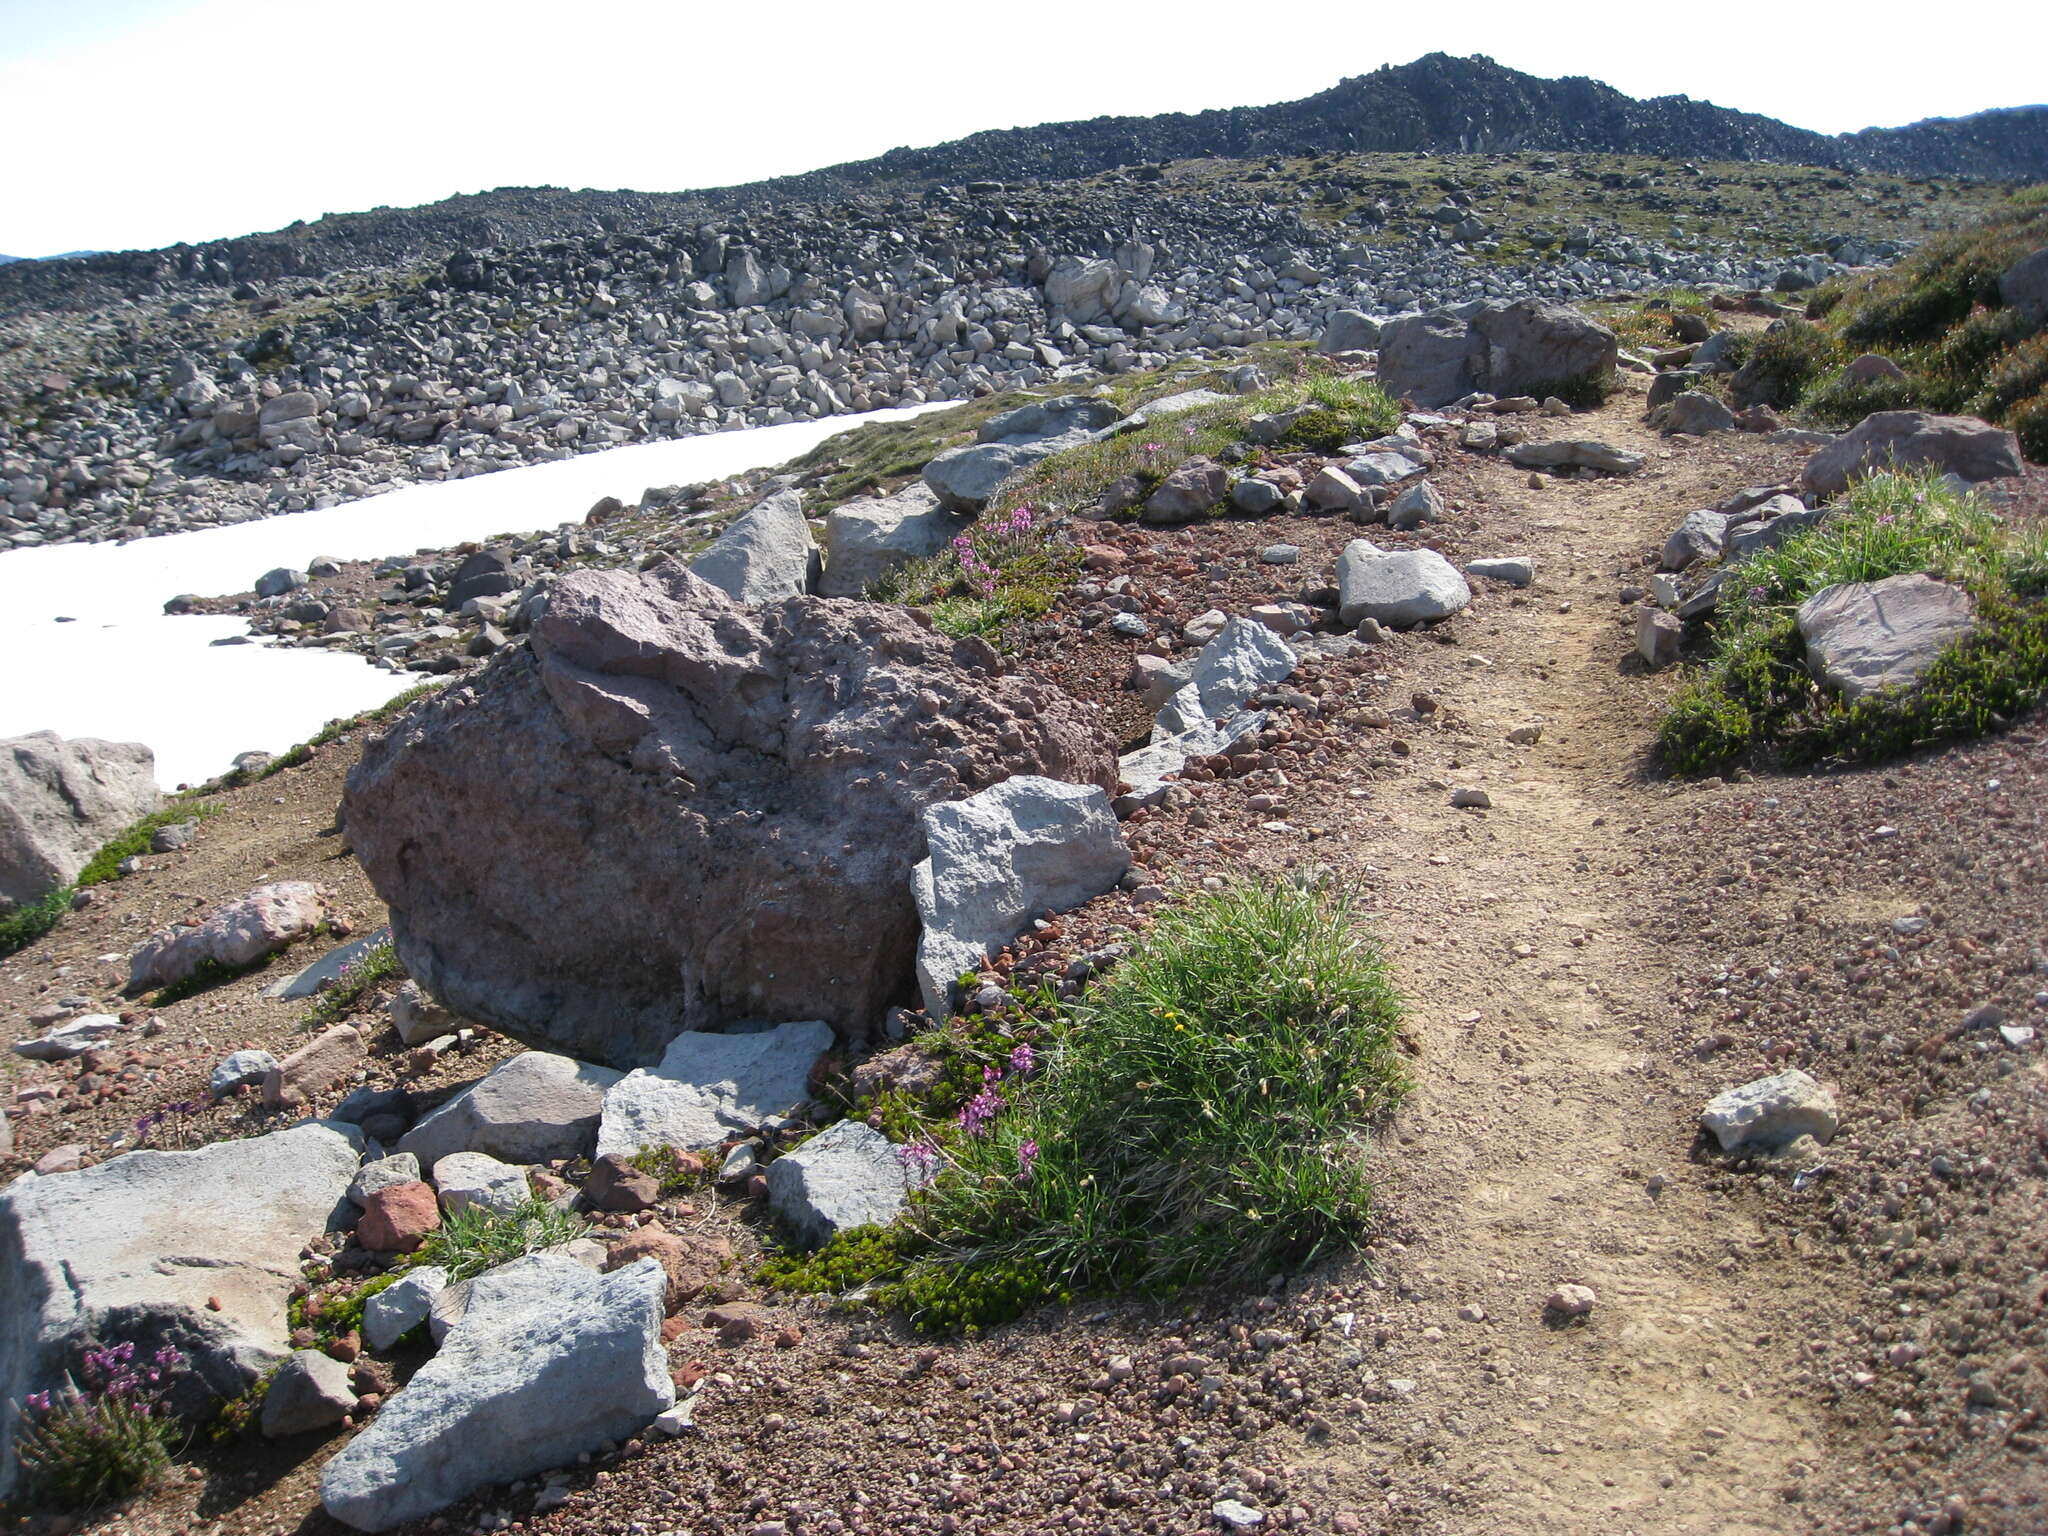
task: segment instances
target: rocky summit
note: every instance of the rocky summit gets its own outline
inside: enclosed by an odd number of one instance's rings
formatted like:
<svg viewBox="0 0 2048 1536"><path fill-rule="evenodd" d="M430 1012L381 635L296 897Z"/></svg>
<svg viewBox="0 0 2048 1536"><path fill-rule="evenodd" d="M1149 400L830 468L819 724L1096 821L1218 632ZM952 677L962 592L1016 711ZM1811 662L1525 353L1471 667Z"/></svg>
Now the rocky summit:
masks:
<svg viewBox="0 0 2048 1536"><path fill-rule="evenodd" d="M749 186L657 194L510 188L200 245L0 265L0 575L99 573L138 583L147 621L50 626L15 669L167 636L134 663L197 728L232 701L168 663L181 637L233 644L220 677L349 678L389 702L286 743L223 741L213 780L163 792L172 746L8 726L0 779L0 1516L36 1534L314 1531L783 1536L1604 1531L2039 1536L2048 1021L2048 203L2037 107L1830 137L1760 117L1433 54L1281 105L1004 129ZM712 432L729 473L641 489L647 446ZM147 571L246 539L263 550L158 594ZM405 119L368 162L451 146ZM1094 52L1159 68L1143 27Z"/></svg>

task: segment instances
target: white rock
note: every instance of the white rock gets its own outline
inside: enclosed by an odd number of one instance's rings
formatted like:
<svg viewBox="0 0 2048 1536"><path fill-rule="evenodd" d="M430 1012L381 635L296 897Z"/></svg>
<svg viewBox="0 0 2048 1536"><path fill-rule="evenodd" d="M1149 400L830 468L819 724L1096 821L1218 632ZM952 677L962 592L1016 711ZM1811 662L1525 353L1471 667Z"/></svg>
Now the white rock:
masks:
<svg viewBox="0 0 2048 1536"><path fill-rule="evenodd" d="M820 570L820 555L802 511L799 494L794 489L775 492L733 522L715 542L692 562L691 571L743 604L762 605L814 591Z"/></svg>
<svg viewBox="0 0 2048 1536"><path fill-rule="evenodd" d="M1158 710L1152 734L1154 744L1194 730L1213 720L1237 715L1254 694L1289 677L1298 665L1295 653L1274 630L1253 616L1230 619L1206 645L1193 664L1186 683Z"/></svg>
<svg viewBox="0 0 2048 1536"><path fill-rule="evenodd" d="M970 521L941 507L936 494L920 480L889 497L851 501L833 510L826 519L824 566L818 589L821 596L858 598L875 582L912 561L940 552Z"/></svg>
<svg viewBox="0 0 2048 1536"><path fill-rule="evenodd" d="M588 1154L592 1149L606 1092L620 1080L620 1073L554 1053L527 1051L508 1059L471 1087L429 1115L396 1142L396 1150L413 1153L427 1167L456 1151L476 1151L511 1162L533 1163Z"/></svg>
<svg viewBox="0 0 2048 1536"><path fill-rule="evenodd" d="M413 1328L427 1320L434 1300L449 1284L448 1272L439 1266L424 1266L403 1272L402 1277L364 1303L361 1334L370 1350L381 1352L388 1349Z"/></svg>
<svg viewBox="0 0 2048 1536"><path fill-rule="evenodd" d="M500 1213L513 1213L533 1197L525 1171L478 1152L452 1152L432 1164L432 1177L444 1209L452 1213L475 1207Z"/></svg>
<svg viewBox="0 0 2048 1536"><path fill-rule="evenodd" d="M1424 549L1383 553L1365 540L1354 540L1340 554L1337 571L1340 598L1339 619L1347 628L1368 617L1390 626L1406 627L1455 614L1470 604L1471 591L1463 576L1437 551Z"/></svg>
<svg viewBox="0 0 2048 1536"><path fill-rule="evenodd" d="M631 1155L645 1147L668 1146L690 1150L715 1145L736 1134L752 1133L767 1116L786 1113L809 1098L809 1073L819 1057L833 1045L831 1026L816 1020L781 1024L770 1030L730 1033L687 1031L674 1038L656 1067L629 1072L605 1095L597 1143L598 1154Z"/></svg>
<svg viewBox="0 0 2048 1536"><path fill-rule="evenodd" d="M886 1225L900 1213L910 1189L909 1177L893 1143L860 1120L842 1120L769 1165L767 1177L770 1206L799 1242L815 1248L840 1232L867 1224Z"/></svg>
<svg viewBox="0 0 2048 1536"><path fill-rule="evenodd" d="M420 1160L412 1153L402 1151L363 1164L348 1190L348 1198L359 1206L365 1204L369 1196L381 1189L404 1183L418 1182L422 1177Z"/></svg>
<svg viewBox="0 0 2048 1536"><path fill-rule="evenodd" d="M1810 671L1849 700L1859 699L1885 688L1910 684L1926 671L1946 648L1969 635L1977 625L1973 601L1967 591L1917 572L1868 583L1841 583L1822 589L1802 602L1796 616Z"/></svg>
<svg viewBox="0 0 2048 1536"><path fill-rule="evenodd" d="M160 805L152 751L140 743L115 743L92 738L65 739L48 730L0 740L0 910L11 904L32 902L75 878L102 845Z"/></svg>
<svg viewBox="0 0 2048 1536"><path fill-rule="evenodd" d="M1715 1136L1723 1152L1745 1147L1773 1149L1809 1135L1824 1143L1832 1137L1838 1125L1837 1106L1832 1092L1805 1072L1795 1068L1724 1091L1709 1102L1701 1116L1704 1127Z"/></svg>

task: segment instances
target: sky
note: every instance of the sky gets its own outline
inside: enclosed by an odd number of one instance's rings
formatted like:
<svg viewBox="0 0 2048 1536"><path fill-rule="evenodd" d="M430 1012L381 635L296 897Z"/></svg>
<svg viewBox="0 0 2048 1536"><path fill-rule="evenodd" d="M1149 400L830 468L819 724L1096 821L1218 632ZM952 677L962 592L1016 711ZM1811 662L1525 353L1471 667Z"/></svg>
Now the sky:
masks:
<svg viewBox="0 0 2048 1536"><path fill-rule="evenodd" d="M2039 0L1974 0L1968 28L1936 26L1892 0L1774 34L1745 12L1673 29L1668 8L1646 3L1386 5L1299 0L1263 9L1198 0L1165 9L1047 0L1023 8L977 0L783 0L771 6L682 0L350 0L0 0L0 109L10 147L0 179L0 252L20 256L196 243L382 205L407 206L510 184L673 191L750 181L1000 128L1112 114L1142 115L1287 101L1428 52L1481 53L1533 75L1588 75L1636 97L1679 93L1832 133L2042 100L2048 17Z"/></svg>

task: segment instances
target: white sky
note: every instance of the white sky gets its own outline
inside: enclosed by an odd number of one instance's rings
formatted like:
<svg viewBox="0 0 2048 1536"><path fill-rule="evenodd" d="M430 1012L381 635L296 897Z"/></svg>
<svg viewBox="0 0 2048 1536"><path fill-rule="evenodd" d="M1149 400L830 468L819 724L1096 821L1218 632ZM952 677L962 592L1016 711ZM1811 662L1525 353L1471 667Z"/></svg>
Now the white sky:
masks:
<svg viewBox="0 0 2048 1536"><path fill-rule="evenodd" d="M1197 0L1162 8L1067 0L996 6L987 0L594 0L349 0L0 0L0 114L10 144L0 176L0 252L21 255L205 241L383 204L405 206L508 184L680 191L796 172L988 129L1080 118L1264 104L1307 96L1349 76L1432 52L1479 53L1538 76L1589 75L1636 97L1680 93L1830 133L2039 101L2047 94L2048 10L2039 0L1974 0L1965 25L1943 25L1895 0L1769 18L1741 8L1710 14L1655 3L1378 5L1359 0L1295 0L1262 8Z"/></svg>

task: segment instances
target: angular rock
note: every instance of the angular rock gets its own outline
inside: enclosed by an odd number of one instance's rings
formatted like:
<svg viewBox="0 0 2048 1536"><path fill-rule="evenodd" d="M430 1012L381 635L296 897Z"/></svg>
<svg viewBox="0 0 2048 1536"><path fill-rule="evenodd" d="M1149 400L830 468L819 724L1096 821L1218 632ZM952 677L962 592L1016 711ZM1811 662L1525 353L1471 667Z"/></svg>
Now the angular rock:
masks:
<svg viewBox="0 0 2048 1536"><path fill-rule="evenodd" d="M511 1057L469 1088L422 1120L400 1139L395 1150L414 1154L428 1168L452 1152L475 1151L510 1162L533 1163L587 1155L594 1147L605 1094L621 1079L618 1072L553 1053L530 1051Z"/></svg>
<svg viewBox="0 0 2048 1536"><path fill-rule="evenodd" d="M1381 324L1360 311L1347 309L1335 313L1316 344L1316 351L1329 357L1344 353L1373 350L1380 343Z"/></svg>
<svg viewBox="0 0 2048 1536"><path fill-rule="evenodd" d="M398 959L426 990L457 1012L530 1042L621 1067L654 1061L680 1031L758 1018L820 1018L858 1037L882 1018L912 974L918 927L907 876L923 853L922 810L1021 772L1114 787L1113 746L1095 716L1047 684L1006 676L985 642L942 638L899 608L809 599L748 613L671 561L643 573L583 571L558 579L529 646L494 659L477 678L413 706L385 735L369 739L343 801L355 853L390 910Z"/></svg>
<svg viewBox="0 0 2048 1536"><path fill-rule="evenodd" d="M353 1410L357 1396L351 1383L350 1366L314 1349L294 1351L274 1374L264 1398L260 1417L261 1431L266 1438L276 1439L336 1427Z"/></svg>
<svg viewBox="0 0 2048 1536"><path fill-rule="evenodd" d="M65 739L50 731L0 739L0 908L33 902L75 878L101 846L160 805L152 751L141 743L116 743L93 738Z"/></svg>
<svg viewBox="0 0 2048 1536"><path fill-rule="evenodd" d="M1408 486L1387 507L1387 525L1396 530L1410 530L1423 524L1441 521L1448 509L1441 495L1429 481L1423 480Z"/></svg>
<svg viewBox="0 0 2048 1536"><path fill-rule="evenodd" d="M1231 619L1204 647L1195 660L1184 683L1157 712L1152 737L1154 743L1189 732L1213 720L1238 713L1253 695L1293 674L1298 663L1294 651L1270 627L1251 617Z"/></svg>
<svg viewBox="0 0 2048 1536"><path fill-rule="evenodd" d="M364 1211L355 1228L358 1245L370 1253L408 1253L416 1251L430 1234L439 1229L441 1220L435 1189L422 1180L384 1185L366 1194L360 1202Z"/></svg>
<svg viewBox="0 0 2048 1536"><path fill-rule="evenodd" d="M366 1052L361 1035L350 1025L337 1024L324 1031L312 1041L284 1058L262 1081L262 1100L268 1108L299 1106L339 1085L353 1074Z"/></svg>
<svg viewBox="0 0 2048 1536"><path fill-rule="evenodd" d="M404 1335L427 1320L433 1301L449 1284L448 1271L437 1266L422 1266L405 1271L400 1278L365 1302L362 1317L362 1337L368 1348L376 1352L388 1351Z"/></svg>
<svg viewBox="0 0 2048 1536"><path fill-rule="evenodd" d="M1972 633L1976 625L1974 603L1966 590L1916 572L1867 583L1838 583L1813 594L1800 605L1796 615L1809 669L1824 683L1852 702L1885 688L1913 683L1939 656L1943 650Z"/></svg>
<svg viewBox="0 0 2048 1536"><path fill-rule="evenodd" d="M1307 505L1321 510L1352 511L1366 503L1365 490L1341 468L1331 465L1323 468L1311 479L1302 492Z"/></svg>
<svg viewBox="0 0 2048 1536"><path fill-rule="evenodd" d="M1393 485L1424 471L1427 466L1406 453L1390 450L1376 450L1366 452L1345 462L1342 470L1360 488L1374 488Z"/></svg>
<svg viewBox="0 0 2048 1536"><path fill-rule="evenodd" d="M1086 442L1116 423L1120 414L1109 402L1078 394L1039 401L993 417L978 430L976 443L941 452L925 465L924 480L946 508L975 512L986 506L1009 478L1047 457Z"/></svg>
<svg viewBox="0 0 2048 1536"><path fill-rule="evenodd" d="M785 1114L809 1098L811 1069L833 1043L833 1030L823 1021L785 1022L771 1029L729 1033L686 1031L672 1041L656 1067L628 1072L605 1096L597 1140L598 1154L630 1156L644 1148L665 1146L693 1150L718 1144L735 1134L751 1133L770 1115Z"/></svg>
<svg viewBox="0 0 2048 1536"><path fill-rule="evenodd" d="M693 573L742 605L757 607L815 591L822 563L797 491L788 488L770 495L736 520L690 565Z"/></svg>
<svg viewBox="0 0 2048 1536"><path fill-rule="evenodd" d="M1683 635L1683 626L1676 614L1646 604L1637 606L1634 612L1635 643L1639 657L1653 670L1659 670L1676 664L1679 659Z"/></svg>
<svg viewBox="0 0 2048 1536"><path fill-rule="evenodd" d="M518 591L522 584L513 567L513 558L507 550L480 550L464 559L450 582L447 605L451 611L460 612L465 604L479 598L503 596Z"/></svg>
<svg viewBox="0 0 2048 1536"><path fill-rule="evenodd" d="M95 1013L77 1016L55 1025L40 1037L18 1041L11 1047L13 1054L30 1060L61 1061L81 1055L116 1034L123 1026L117 1015Z"/></svg>
<svg viewBox="0 0 2048 1536"><path fill-rule="evenodd" d="M1535 299L1485 301L1387 321L1379 334L1379 380L1384 388L1425 408L1446 405L1475 391L1505 396L1554 393L1567 383L1583 380L1604 382L1615 368L1619 348L1614 334L1570 307Z"/></svg>
<svg viewBox="0 0 2048 1536"><path fill-rule="evenodd" d="M660 1265L666 1278L665 1309L671 1313L701 1293L732 1261L731 1247L723 1239L695 1234L679 1234L651 1225L630 1233L611 1248L603 1266L607 1272L650 1258Z"/></svg>
<svg viewBox="0 0 2048 1536"><path fill-rule="evenodd" d="M1066 783L1035 775L1020 775L963 800L934 805L923 816L929 854L913 871L911 883L924 931L917 951L917 974L925 1005L934 1018L946 1017L957 976L982 965L992 949L1010 941L1041 913L1077 907L1114 886L1132 862L1106 795L1101 786Z"/></svg>
<svg viewBox="0 0 2048 1536"><path fill-rule="evenodd" d="M1178 774L1192 757L1216 755L1263 728L1269 719L1264 711L1248 711L1217 722L1206 722L1178 735L1168 736L1124 756L1119 762L1120 777L1125 785L1111 805L1118 816L1126 816L1136 809L1165 802L1168 776Z"/></svg>
<svg viewBox="0 0 2048 1536"><path fill-rule="evenodd" d="M1666 571L1682 571L1697 563L1718 560L1724 549L1729 519L1720 513L1707 510L1698 510L1687 514L1668 539L1660 555L1660 567Z"/></svg>
<svg viewBox="0 0 2048 1536"><path fill-rule="evenodd" d="M1696 390L1679 394L1672 401L1663 425L1667 434L1705 436L1717 432L1733 430L1736 424L1734 413L1714 395Z"/></svg>
<svg viewBox="0 0 2048 1536"><path fill-rule="evenodd" d="M466 1310L437 1353L320 1472L321 1501L330 1515L359 1530L380 1531L431 1514L486 1484L507 1482L574 1462L579 1455L631 1437L675 1401L660 1332L666 1279L659 1265L649 1260L605 1276L551 1255L532 1255L486 1273L472 1282Z"/></svg>
<svg viewBox="0 0 2048 1536"><path fill-rule="evenodd" d="M1508 448L1505 458L1516 467L1535 469L1574 467L1589 467L1601 472L1620 475L1633 474L1642 468L1645 461L1643 456L1594 440L1580 439L1521 443Z"/></svg>
<svg viewBox="0 0 2048 1536"><path fill-rule="evenodd" d="M1791 496L1774 497L1757 510L1765 515L1759 520L1749 519L1730 522L1726 549L1731 558L1778 546L1793 535L1818 526L1833 514L1829 507L1807 509Z"/></svg>
<svg viewBox="0 0 2048 1536"><path fill-rule="evenodd" d="M1229 478L1222 466L1205 457L1195 456L1175 467L1145 501L1140 520L1153 526L1188 522L1204 516L1221 504L1229 492Z"/></svg>
<svg viewBox="0 0 2048 1536"><path fill-rule="evenodd" d="M241 1087L260 1084L268 1073L277 1068L278 1062L270 1052L258 1049L240 1049L230 1053L216 1065L209 1077L208 1094L216 1098L223 1097Z"/></svg>
<svg viewBox="0 0 2048 1536"><path fill-rule="evenodd" d="M1904 410L1874 413L1808 459L1800 478L1800 489L1822 496L1839 495L1854 478L1878 471L1924 465L1975 482L2021 474L2023 464L2014 435L1974 417L1940 415L1919 411Z"/></svg>
<svg viewBox="0 0 2048 1536"><path fill-rule="evenodd" d="M418 1182L423 1176L418 1158L411 1153L398 1152L364 1163L349 1187L349 1199L360 1206L377 1190L399 1184Z"/></svg>
<svg viewBox="0 0 2048 1536"><path fill-rule="evenodd" d="M767 1176L770 1207L800 1245L817 1247L838 1233L865 1225L887 1225L901 1212L911 1188L910 1178L894 1144L862 1121L841 1120L770 1165Z"/></svg>
<svg viewBox="0 0 2048 1536"><path fill-rule="evenodd" d="M130 955L130 990L183 982L208 964L235 971L247 967L310 932L326 917L326 902L318 886L302 881L285 881L263 886L214 910L195 927L172 926L157 931Z"/></svg>
<svg viewBox="0 0 2048 1536"><path fill-rule="evenodd" d="M1499 581L1516 588L1525 588L1533 582L1535 571L1535 562L1527 557L1490 557L1472 560L1463 568L1468 576Z"/></svg>
<svg viewBox="0 0 2048 1536"><path fill-rule="evenodd" d="M458 1028L461 1022L455 1015L428 996L416 982L408 980L395 992L387 1005L387 1013L401 1042L409 1046L418 1046Z"/></svg>
<svg viewBox="0 0 2048 1536"><path fill-rule="evenodd" d="M891 496L849 502L833 510L827 517L823 572L817 587L821 596L856 598L888 574L916 560L936 554L971 523L969 519L943 509L935 492L921 482L914 482Z"/></svg>
<svg viewBox="0 0 2048 1536"><path fill-rule="evenodd" d="M79 1172L18 1180L0 1193L0 1491L12 1482L16 1404L25 1393L55 1387L85 1341L134 1342L144 1356L171 1342L190 1358L174 1380L171 1407L186 1414L205 1410L215 1398L235 1396L287 1354L286 1300L301 1279L300 1250L348 1211L345 1196L364 1146L356 1128L310 1122L263 1136L220 1142L193 1152L131 1151Z"/></svg>
<svg viewBox="0 0 2048 1536"><path fill-rule="evenodd" d="M374 950L389 942L389 928L381 928L335 948L298 972L270 983L261 989L261 995L272 998L295 999L314 995L339 979L345 969L359 963Z"/></svg>
<svg viewBox="0 0 2048 1536"><path fill-rule="evenodd" d="M432 1177L444 1209L451 1214L473 1207L504 1214L516 1211L533 1197L526 1171L479 1152L455 1152L442 1157L432 1165Z"/></svg>
<svg viewBox="0 0 2048 1536"><path fill-rule="evenodd" d="M1716 1139L1724 1153L1747 1147L1765 1150L1778 1148L1807 1135L1825 1144L1838 1127L1837 1104L1831 1091L1800 1069L1791 1069L1722 1092L1709 1102L1702 1115L1702 1124Z"/></svg>
<svg viewBox="0 0 2048 1536"><path fill-rule="evenodd" d="M1270 480L1250 476L1238 482L1231 488L1230 502L1235 509L1254 516L1263 516L1276 510L1285 502L1287 493ZM1356 505L1357 486L1352 485L1354 499L1351 505Z"/></svg>
<svg viewBox="0 0 2048 1536"><path fill-rule="evenodd" d="M1354 540L1341 552L1337 568L1340 624L1350 627L1369 617L1385 625L1404 628L1450 616L1470 605L1471 591L1463 576L1441 554L1429 549L1383 553L1365 540Z"/></svg>

